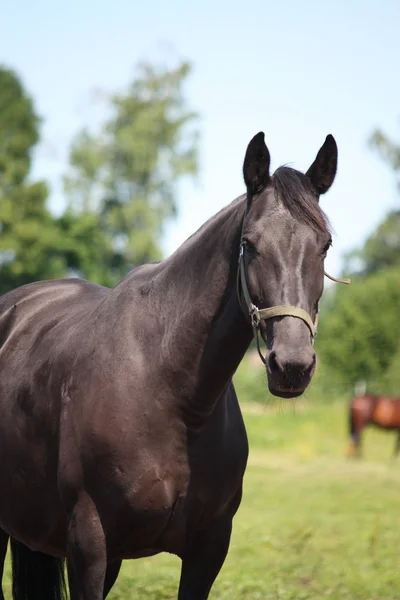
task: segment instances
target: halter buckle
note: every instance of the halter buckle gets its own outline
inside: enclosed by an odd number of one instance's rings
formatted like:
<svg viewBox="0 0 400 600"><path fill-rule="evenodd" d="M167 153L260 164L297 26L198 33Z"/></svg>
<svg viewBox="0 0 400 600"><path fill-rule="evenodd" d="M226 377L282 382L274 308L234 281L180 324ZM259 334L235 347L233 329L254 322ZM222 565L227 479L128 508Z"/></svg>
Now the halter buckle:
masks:
<svg viewBox="0 0 400 600"><path fill-rule="evenodd" d="M257 327L259 326L261 320L259 312L259 310L254 304L250 304L249 311L250 318L253 325Z"/></svg>

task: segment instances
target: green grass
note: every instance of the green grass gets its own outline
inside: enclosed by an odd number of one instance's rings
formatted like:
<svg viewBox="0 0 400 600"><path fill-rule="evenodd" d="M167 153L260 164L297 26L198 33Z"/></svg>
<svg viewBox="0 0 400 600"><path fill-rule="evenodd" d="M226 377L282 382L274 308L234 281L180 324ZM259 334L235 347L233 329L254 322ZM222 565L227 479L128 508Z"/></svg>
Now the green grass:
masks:
<svg viewBox="0 0 400 600"><path fill-rule="evenodd" d="M251 449L242 504L236 517L229 555L212 591L211 599L230 600L311 599L364 600L398 599L400 595L400 463L390 459L395 439L392 434L371 430L367 431L364 442L365 457L362 461L346 459L347 433L346 404L318 405L313 403L308 406L302 401L294 404L275 401L275 407L244 404ZM152 558L125 562L118 581L109 597L113 600L166 600L175 598L179 579L180 561L174 557L166 555Z"/></svg>

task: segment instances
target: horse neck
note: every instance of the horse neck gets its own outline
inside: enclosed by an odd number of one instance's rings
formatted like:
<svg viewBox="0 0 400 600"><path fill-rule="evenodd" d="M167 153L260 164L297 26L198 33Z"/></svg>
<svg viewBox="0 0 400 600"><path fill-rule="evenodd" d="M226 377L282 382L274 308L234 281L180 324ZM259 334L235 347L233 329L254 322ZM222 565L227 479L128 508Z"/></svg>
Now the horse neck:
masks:
<svg viewBox="0 0 400 600"><path fill-rule="evenodd" d="M245 206L245 196L239 198L209 221L168 259L164 263L157 292L163 300L165 331L162 346L162 364L169 364L172 384L178 388L181 401L183 396L186 413L193 422L204 421L211 413L217 399L229 383L252 339L252 331L239 305L236 289L236 283L241 227Z"/></svg>

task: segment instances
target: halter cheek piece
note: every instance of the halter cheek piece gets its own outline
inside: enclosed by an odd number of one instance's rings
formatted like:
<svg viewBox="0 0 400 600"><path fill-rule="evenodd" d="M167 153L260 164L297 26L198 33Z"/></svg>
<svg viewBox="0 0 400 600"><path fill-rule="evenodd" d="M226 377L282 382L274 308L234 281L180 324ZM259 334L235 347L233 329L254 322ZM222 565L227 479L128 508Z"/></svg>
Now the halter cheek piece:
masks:
<svg viewBox="0 0 400 600"><path fill-rule="evenodd" d="M261 352L259 342L259 333L260 321L275 317L290 316L302 319L306 324L310 330L313 345L317 333L318 317L318 308L313 322L309 313L302 308L288 305L283 305L260 309L252 302L247 283L244 261L244 249L246 245L246 241L241 239L239 255L239 261L237 277L237 289L239 304L243 308L241 301L240 288L241 288L246 306L253 330L253 334L256 340L258 353L263 363L266 364L266 360ZM346 279L335 278L328 274L324 271L325 276L336 282L346 284L350 284L350 279Z"/></svg>

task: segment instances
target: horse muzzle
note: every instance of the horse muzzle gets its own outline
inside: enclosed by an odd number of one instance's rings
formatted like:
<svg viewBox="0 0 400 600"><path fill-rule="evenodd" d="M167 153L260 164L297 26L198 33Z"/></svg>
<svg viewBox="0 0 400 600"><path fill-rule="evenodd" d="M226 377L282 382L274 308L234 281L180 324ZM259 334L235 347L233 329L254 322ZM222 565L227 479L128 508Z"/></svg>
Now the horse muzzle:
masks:
<svg viewBox="0 0 400 600"><path fill-rule="evenodd" d="M311 344L295 352L290 351L283 346L276 345L270 352L266 361L266 366L269 390L273 395L284 398L294 398L300 396L305 390L309 384L314 374L316 366L316 356L313 348Z"/></svg>

